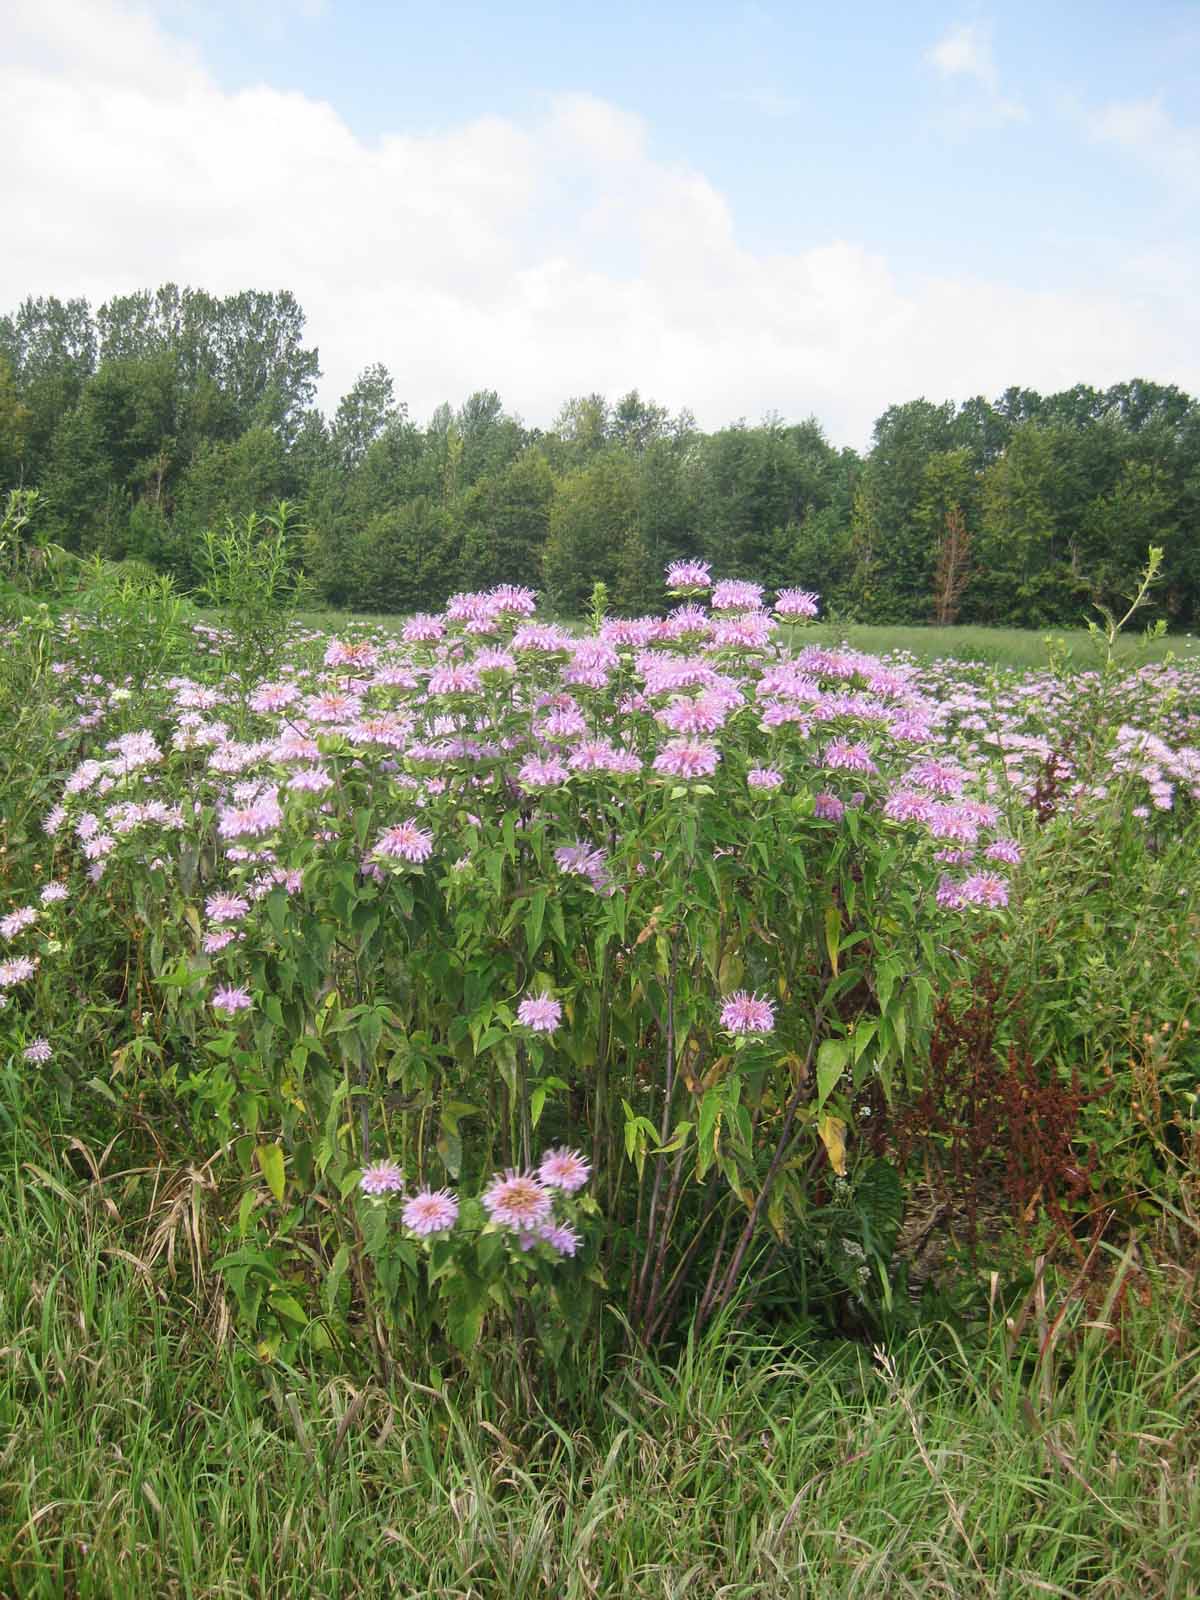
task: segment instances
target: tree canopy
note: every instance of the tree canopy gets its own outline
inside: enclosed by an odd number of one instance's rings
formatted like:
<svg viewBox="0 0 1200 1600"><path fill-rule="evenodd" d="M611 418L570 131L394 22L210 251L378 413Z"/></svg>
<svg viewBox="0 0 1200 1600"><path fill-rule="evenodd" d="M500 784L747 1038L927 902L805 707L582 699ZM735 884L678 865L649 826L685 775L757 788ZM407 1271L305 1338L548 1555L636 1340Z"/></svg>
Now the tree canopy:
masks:
<svg viewBox="0 0 1200 1600"><path fill-rule="evenodd" d="M204 530L287 499L299 508L305 568L328 602L368 611L434 608L456 590L507 581L541 588L565 614L582 608L594 580L604 580L615 608L635 612L656 604L663 565L684 556L711 560L722 575L817 588L832 615L857 621L1070 624L1124 592L1152 543L1166 550L1160 612L1181 628L1200 621L1200 403L1174 386L1133 379L1101 391L1082 384L1050 396L1014 385L994 399L906 400L882 412L866 453L833 447L816 419L740 421L706 434L686 410L674 416L636 390L614 399L593 392L566 399L549 430L528 427L488 388L415 423L384 364L369 364L327 418L315 405L320 356L305 343L305 314L291 293L248 290L223 298L172 284L114 298L93 311L85 299L29 298L0 321L0 487L36 486L51 536L68 550L143 559L191 584Z"/></svg>

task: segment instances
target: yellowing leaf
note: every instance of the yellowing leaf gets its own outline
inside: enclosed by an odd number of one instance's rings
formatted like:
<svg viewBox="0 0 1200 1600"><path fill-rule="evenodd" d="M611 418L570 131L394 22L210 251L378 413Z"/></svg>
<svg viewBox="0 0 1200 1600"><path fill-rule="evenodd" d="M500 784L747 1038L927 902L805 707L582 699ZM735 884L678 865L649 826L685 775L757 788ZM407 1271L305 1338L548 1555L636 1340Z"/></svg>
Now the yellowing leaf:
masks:
<svg viewBox="0 0 1200 1600"><path fill-rule="evenodd" d="M277 1202L282 1203L285 1184L285 1163L282 1148L276 1144L256 1146L255 1157L271 1192Z"/></svg>
<svg viewBox="0 0 1200 1600"><path fill-rule="evenodd" d="M842 1119L829 1114L821 1115L818 1124L818 1132L826 1150L831 1166L836 1174L841 1177L846 1176L846 1147L845 1142L846 1122Z"/></svg>
<svg viewBox="0 0 1200 1600"><path fill-rule="evenodd" d="M839 961L841 926L841 916L839 908L835 905L829 905L825 913L825 926L826 944L833 976L837 976L839 971Z"/></svg>

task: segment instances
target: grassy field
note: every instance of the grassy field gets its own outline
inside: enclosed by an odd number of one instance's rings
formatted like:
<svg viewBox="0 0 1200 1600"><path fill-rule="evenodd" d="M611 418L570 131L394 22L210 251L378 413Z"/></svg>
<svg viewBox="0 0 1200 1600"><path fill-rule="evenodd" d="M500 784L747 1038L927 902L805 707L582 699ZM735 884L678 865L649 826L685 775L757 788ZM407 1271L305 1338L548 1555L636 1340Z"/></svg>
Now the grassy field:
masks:
<svg viewBox="0 0 1200 1600"><path fill-rule="evenodd" d="M921 660L954 659L1022 670L1047 666L1050 656L1048 641L1053 640L1053 652L1073 667L1087 668L1096 664L1097 652L1086 628L1040 630L977 626L926 626L842 625L819 622L803 629L803 638L826 646L848 642L853 648L877 655L902 650ZM1173 634L1148 643L1135 634L1125 634L1117 641L1116 656L1123 661L1162 661L1171 656L1183 660L1200 660L1200 639L1188 634ZM308 626L335 632L349 624L365 624L397 632L405 619L394 614L369 614L328 611L303 614L301 621Z"/></svg>
<svg viewBox="0 0 1200 1600"><path fill-rule="evenodd" d="M1087 1307L1056 1289L1011 1307L1024 1332L1010 1340L1000 1311L970 1346L938 1325L885 1353L857 1343L813 1349L804 1340L720 1333L670 1366L635 1361L598 1380L586 1417L507 1411L480 1385L468 1397L411 1383L405 1395L267 1365L215 1326L207 1294L181 1271L168 1300L159 1269L143 1264L154 1222L139 1217L129 1175L82 1183L50 1142L35 1147L11 1115L16 1086L8 1081L0 1199L0 1593L14 1600L404 1596L406 1600L626 1597L1025 1597L1033 1594L1183 1600L1200 1587L1200 1389L1194 1284L1134 1274L1129 1258L1110 1263L1108 1290Z"/></svg>

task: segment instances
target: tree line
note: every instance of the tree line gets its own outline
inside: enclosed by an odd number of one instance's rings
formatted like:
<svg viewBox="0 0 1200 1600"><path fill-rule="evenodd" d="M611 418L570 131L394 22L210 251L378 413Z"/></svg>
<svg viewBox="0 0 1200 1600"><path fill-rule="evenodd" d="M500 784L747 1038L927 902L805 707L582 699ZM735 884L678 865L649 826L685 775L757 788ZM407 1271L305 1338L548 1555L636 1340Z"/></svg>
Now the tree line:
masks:
<svg viewBox="0 0 1200 1600"><path fill-rule="evenodd" d="M1152 543L1166 550L1159 613L1180 628L1200 621L1200 403L1178 388L1135 379L1100 391L1082 384L1051 396L1015 386L996 399L893 404L878 418L866 453L831 445L817 420L738 422L710 433L632 392L614 401L593 393L568 400L549 429L528 427L488 389L415 421L383 364L369 365L328 417L315 406L319 353L305 344L305 314L291 293L250 291L224 297L171 285L113 298L94 311L85 299L30 298L0 321L0 487L36 487L46 532L67 550L146 562L189 586L196 578L205 530L289 500L302 533L300 558L324 601L362 611L409 611L436 607L455 591L511 581L538 587L563 614L581 611L596 579L606 582L614 608L634 613L660 606L662 568L674 558L709 558L721 574L818 589L827 613L842 620L1067 625L1126 591Z"/></svg>

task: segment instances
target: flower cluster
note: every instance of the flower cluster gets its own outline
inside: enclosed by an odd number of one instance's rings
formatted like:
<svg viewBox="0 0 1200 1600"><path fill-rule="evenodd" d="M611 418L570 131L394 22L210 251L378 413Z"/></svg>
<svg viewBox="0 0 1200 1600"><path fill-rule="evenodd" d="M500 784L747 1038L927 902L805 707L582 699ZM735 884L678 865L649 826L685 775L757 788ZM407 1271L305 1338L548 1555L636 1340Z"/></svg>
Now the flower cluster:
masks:
<svg viewBox="0 0 1200 1600"><path fill-rule="evenodd" d="M580 1152L560 1146L545 1152L536 1171L520 1172L511 1169L495 1175L479 1197L490 1227L512 1236L516 1246L524 1254L540 1243L546 1246L553 1257L573 1257L583 1241L572 1219L563 1212L564 1203L586 1185L591 1175L590 1164ZM448 1188L434 1189L427 1186L402 1199L400 1222L409 1233L423 1239L452 1232L460 1222L460 1201ZM404 1175L398 1163L386 1158L364 1168L358 1181L362 1193L377 1201L394 1194L404 1197Z"/></svg>

